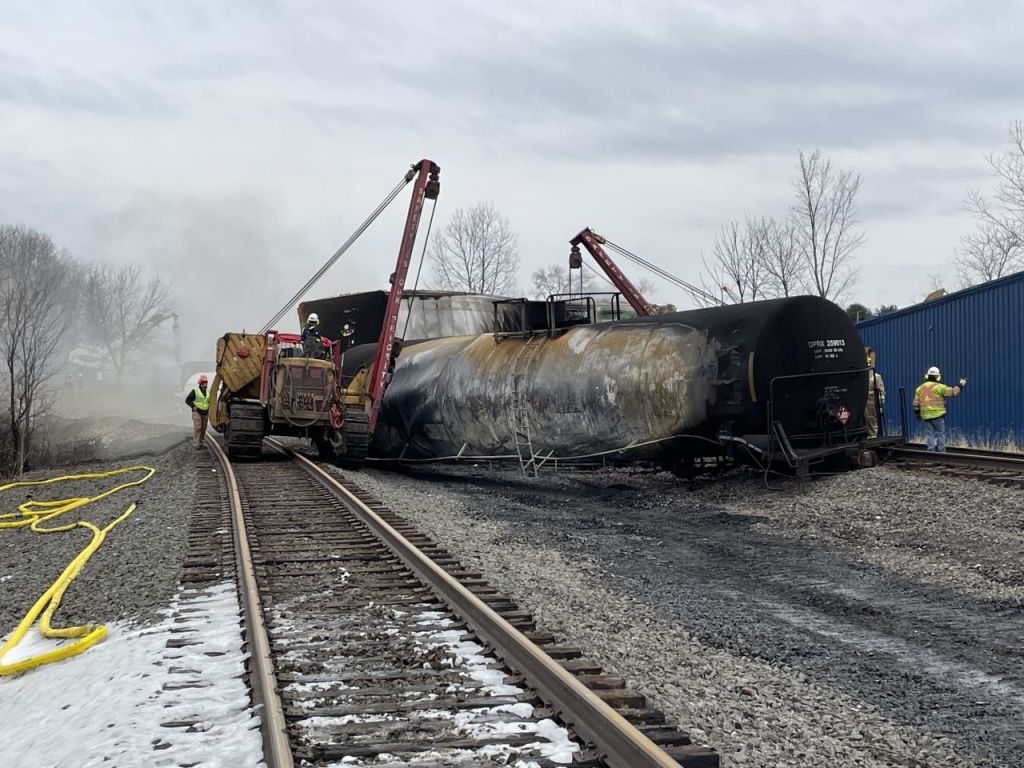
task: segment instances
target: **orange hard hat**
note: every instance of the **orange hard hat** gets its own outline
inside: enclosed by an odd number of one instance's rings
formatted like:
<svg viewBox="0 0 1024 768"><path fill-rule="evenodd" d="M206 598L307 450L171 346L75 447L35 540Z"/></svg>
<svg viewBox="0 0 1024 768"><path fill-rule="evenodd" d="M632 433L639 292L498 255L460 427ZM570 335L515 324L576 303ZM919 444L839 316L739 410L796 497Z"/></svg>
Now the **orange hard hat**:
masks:
<svg viewBox="0 0 1024 768"><path fill-rule="evenodd" d="M208 378L206 374L201 374L198 379L199 384L200 383L206 383L208 382Z"/></svg>

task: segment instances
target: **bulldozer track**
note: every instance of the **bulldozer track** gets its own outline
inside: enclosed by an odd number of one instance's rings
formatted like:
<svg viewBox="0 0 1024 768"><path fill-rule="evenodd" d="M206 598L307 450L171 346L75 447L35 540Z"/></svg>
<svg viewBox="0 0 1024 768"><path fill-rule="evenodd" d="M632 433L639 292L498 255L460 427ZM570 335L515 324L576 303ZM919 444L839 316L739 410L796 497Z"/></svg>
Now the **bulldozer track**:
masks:
<svg viewBox="0 0 1024 768"><path fill-rule="evenodd" d="M237 402L228 404L228 411L229 415L225 435L228 455L232 458L256 458L261 455L264 432L264 422L262 406L258 403Z"/></svg>
<svg viewBox="0 0 1024 768"><path fill-rule="evenodd" d="M253 699L262 711L265 759L270 768L334 763L388 765L459 765L521 760L544 767L563 763L568 746L558 729L564 725L577 745L572 764L590 766L718 766L719 757L664 721L664 715L648 707L645 698L572 647L536 627L532 617L399 516L351 482L268 439L276 454L259 463L232 463L212 438L210 447L222 470L216 505L230 508L234 558L240 583ZM203 559L202 568L214 577L218 569Z"/></svg>
<svg viewBox="0 0 1024 768"><path fill-rule="evenodd" d="M338 458L347 465L354 468L362 467L368 453L370 440L369 425L369 414L362 406L350 406L345 409L343 430L344 444L344 454Z"/></svg>

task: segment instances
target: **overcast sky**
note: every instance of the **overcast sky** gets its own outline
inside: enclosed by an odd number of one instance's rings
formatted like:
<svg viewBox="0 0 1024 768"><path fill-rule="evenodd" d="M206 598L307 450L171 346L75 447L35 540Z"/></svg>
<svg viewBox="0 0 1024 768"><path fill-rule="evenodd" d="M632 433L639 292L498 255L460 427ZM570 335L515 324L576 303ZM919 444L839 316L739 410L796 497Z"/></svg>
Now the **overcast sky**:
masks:
<svg viewBox="0 0 1024 768"><path fill-rule="evenodd" d="M427 156L442 165L441 224L455 208L491 200L519 233L523 287L535 267L566 262L569 237L587 225L674 273L695 281L719 226L746 213L783 215L792 201L797 150L819 148L838 164L863 174L859 208L866 244L859 253L861 279L851 297L868 305L913 303L928 290L929 273L942 272L952 285L951 259L959 236L974 227L961 205L968 188L990 184L983 154L1004 149L1008 123L1023 116L1019 34L1024 25L1024 4L1012 2L556 2L148 2L0 2L0 222L36 226L82 259L146 262L174 283L190 337L237 328L257 329L360 223L415 160ZM384 287L395 258L407 198L405 194L311 295ZM679 293L661 286L653 298L690 305Z"/></svg>

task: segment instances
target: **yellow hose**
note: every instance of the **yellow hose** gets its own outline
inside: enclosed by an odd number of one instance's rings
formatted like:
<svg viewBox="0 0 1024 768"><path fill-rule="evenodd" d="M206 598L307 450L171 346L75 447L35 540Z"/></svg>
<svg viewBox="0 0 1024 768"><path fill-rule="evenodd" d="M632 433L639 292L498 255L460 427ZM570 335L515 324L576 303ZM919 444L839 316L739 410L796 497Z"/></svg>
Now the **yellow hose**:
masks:
<svg viewBox="0 0 1024 768"><path fill-rule="evenodd" d="M152 477L156 470L147 466L135 466L104 472L69 475L38 481L19 481L0 486L0 492L19 487L46 485L59 482L86 479L99 479L137 472L145 472L143 477L121 484L95 496L46 501L31 500L19 505L17 513L0 513L0 528L14 528L29 527L32 532L41 534L69 531L79 527L88 529L92 534L91 541L65 568L61 574L29 610L11 636L0 648L0 676L18 674L42 665L65 659L83 652L104 638L108 632L103 625L86 625L54 629L50 623L64 593L92 555L103 542L107 533L133 513L136 503L131 503L124 512L103 528L82 520L44 528L43 524L68 512L108 497L124 489L142 484ZM43 635L50 638L81 638L74 642L11 664L4 664L3 659L8 652L18 645L40 615L39 628Z"/></svg>

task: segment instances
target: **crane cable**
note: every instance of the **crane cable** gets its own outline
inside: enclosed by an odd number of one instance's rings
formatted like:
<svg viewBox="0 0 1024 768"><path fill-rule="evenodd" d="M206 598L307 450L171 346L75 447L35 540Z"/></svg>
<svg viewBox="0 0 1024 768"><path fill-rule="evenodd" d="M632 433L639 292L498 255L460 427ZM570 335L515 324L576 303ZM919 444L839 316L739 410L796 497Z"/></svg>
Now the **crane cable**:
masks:
<svg viewBox="0 0 1024 768"><path fill-rule="evenodd" d="M36 601L7 640L0 647L0 677L17 674L82 653L106 637L107 629L102 625L86 625L58 628L52 627L51 620L65 592L92 555L101 545L110 531L134 512L138 505L133 501L126 510L103 528L83 520L44 528L43 524L71 511L99 501L127 488L145 483L157 472L151 467L139 465L104 472L69 475L36 481L21 481L0 485L0 492L19 487L46 485L66 481L107 478L130 473L144 472L145 476L116 486L97 495L44 501L30 500L20 504L15 513L0 513L0 529L29 528L32 532L41 534L65 532L81 527L92 532L92 539L64 569L60 575ZM3 658L20 643L38 617L41 634L49 638L78 638L75 642L8 664L3 664Z"/></svg>
<svg viewBox="0 0 1024 768"><path fill-rule="evenodd" d="M623 247L605 239L605 244L621 255L676 286L685 290L693 296L718 305L725 305L724 301L710 293L689 283L631 252Z"/></svg>
<svg viewBox="0 0 1024 768"><path fill-rule="evenodd" d="M427 249L437 204L437 198L435 197L432 203L431 213L429 218L420 258L413 287L413 293L417 290L422 268L425 258L425 253ZM414 297L410 295L408 298L408 307L406 321L403 330L402 338L404 342L406 336L411 318Z"/></svg>
<svg viewBox="0 0 1024 768"><path fill-rule="evenodd" d="M388 194L378 206L360 225L346 241L342 244L319 270L299 289L263 327L259 333L263 334L272 329L284 316L305 294L341 257L379 216L415 176L415 172L409 171L404 175L402 180Z"/></svg>

